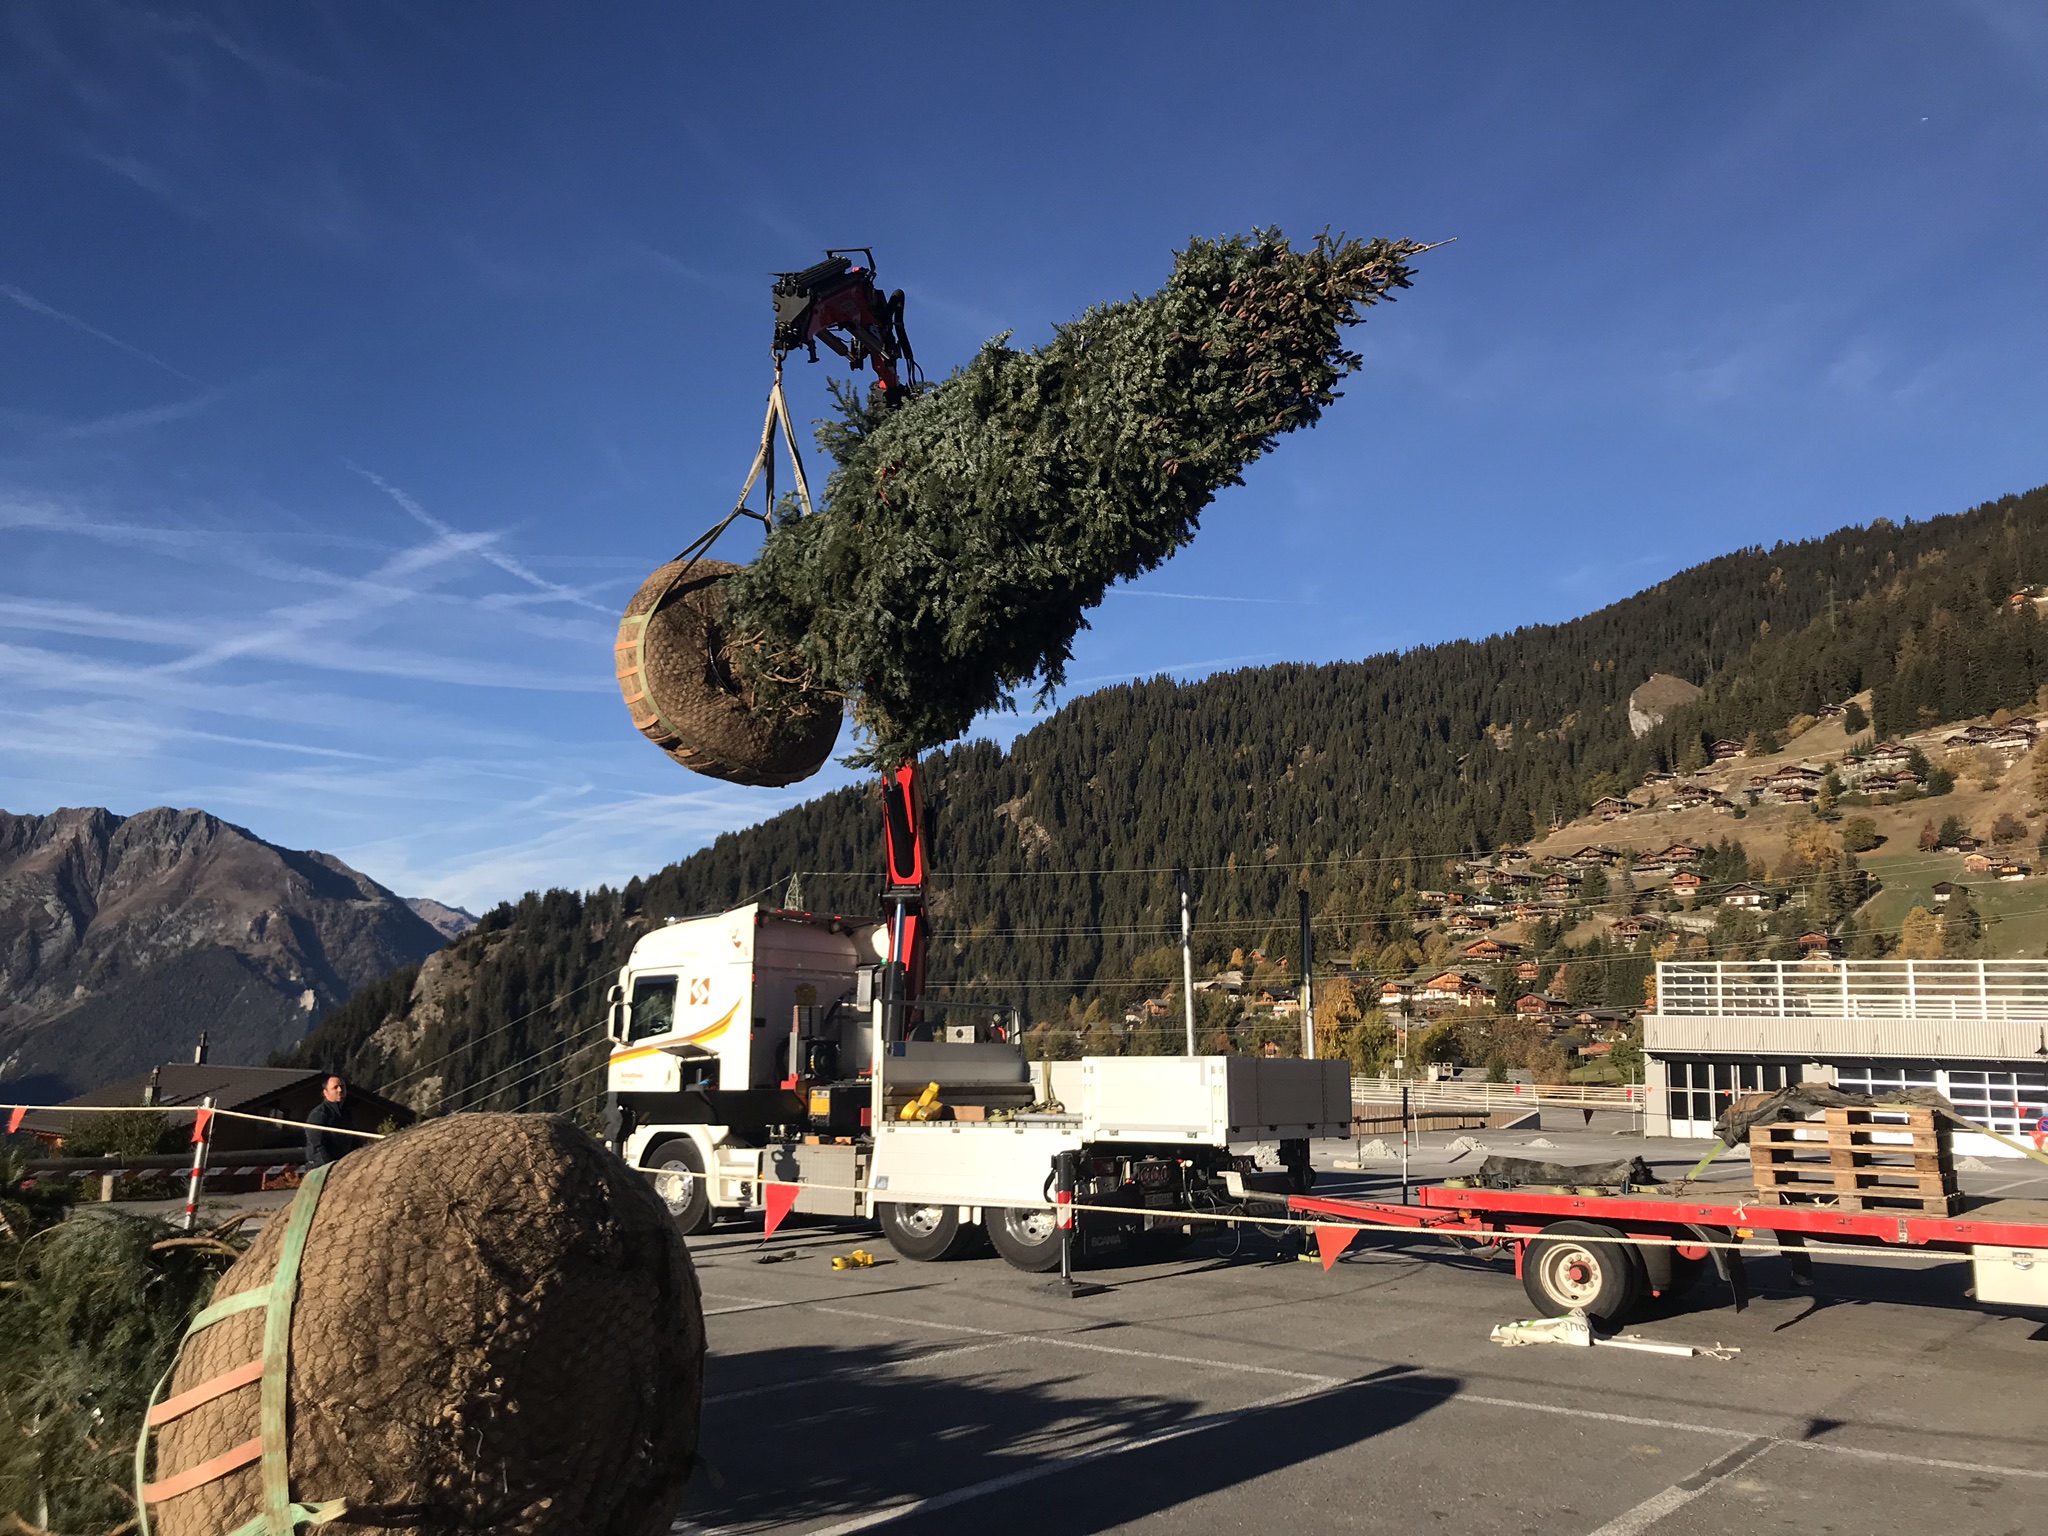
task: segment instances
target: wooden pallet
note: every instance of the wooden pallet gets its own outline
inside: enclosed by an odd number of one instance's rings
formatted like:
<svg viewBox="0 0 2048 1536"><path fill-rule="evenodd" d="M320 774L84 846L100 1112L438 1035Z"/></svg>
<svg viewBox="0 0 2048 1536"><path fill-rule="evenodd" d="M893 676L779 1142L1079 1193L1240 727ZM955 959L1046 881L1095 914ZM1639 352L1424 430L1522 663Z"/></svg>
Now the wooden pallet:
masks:
<svg viewBox="0 0 2048 1536"><path fill-rule="evenodd" d="M1942 1217L1954 1215L1962 1209L1964 1198L1960 1193L1924 1195L1909 1192L1889 1193L1869 1191L1853 1194L1822 1190L1759 1189L1751 1203L1758 1206L1799 1207L1879 1214L1920 1215Z"/></svg>
<svg viewBox="0 0 2048 1536"><path fill-rule="evenodd" d="M1816 1204L1857 1211L1910 1210L1930 1214L1951 1214L1958 1196L1948 1131L1927 1108L1899 1110L1829 1109L1821 1121L1787 1122L1755 1127L1751 1134L1751 1159L1760 1204Z"/></svg>

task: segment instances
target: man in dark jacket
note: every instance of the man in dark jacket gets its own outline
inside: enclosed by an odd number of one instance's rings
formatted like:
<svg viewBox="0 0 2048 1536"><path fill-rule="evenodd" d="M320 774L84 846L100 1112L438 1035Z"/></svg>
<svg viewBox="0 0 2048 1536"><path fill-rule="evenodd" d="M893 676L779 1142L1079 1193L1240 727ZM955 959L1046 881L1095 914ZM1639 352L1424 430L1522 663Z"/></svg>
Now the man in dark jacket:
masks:
<svg viewBox="0 0 2048 1536"><path fill-rule="evenodd" d="M347 1122L345 1103L347 1091L345 1080L339 1074L330 1074L324 1079L321 1100L307 1116L306 1145L306 1165L308 1169L334 1162L354 1147L358 1138L337 1134L334 1128L346 1128Z"/></svg>

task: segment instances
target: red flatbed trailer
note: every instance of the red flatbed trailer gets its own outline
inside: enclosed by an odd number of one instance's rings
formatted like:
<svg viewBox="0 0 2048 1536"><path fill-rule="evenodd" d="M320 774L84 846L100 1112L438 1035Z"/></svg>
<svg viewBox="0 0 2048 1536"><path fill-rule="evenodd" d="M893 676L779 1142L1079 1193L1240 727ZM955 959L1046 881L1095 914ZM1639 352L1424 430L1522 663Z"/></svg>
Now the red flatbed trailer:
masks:
<svg viewBox="0 0 2048 1536"><path fill-rule="evenodd" d="M1954 1215L1938 1216L1908 1210L1850 1211L1813 1205L1763 1204L1749 1186L1696 1186L1676 1195L1645 1191L1611 1195L1431 1185L1417 1190L1418 1204L1300 1195L1289 1197L1290 1213L1339 1225L1404 1228L1513 1249L1517 1274L1535 1305L1552 1316L1577 1307L1602 1320L1618 1321L1647 1294L1676 1295L1689 1288L1710 1261L1729 1284L1739 1311L1749 1296L1736 1234L1773 1233L1801 1285L1812 1283L1808 1243L1965 1254L1977 1261L1980 1298L2048 1306L2048 1201L1980 1200ZM1987 1263L1994 1269L1996 1297L1984 1297Z"/></svg>

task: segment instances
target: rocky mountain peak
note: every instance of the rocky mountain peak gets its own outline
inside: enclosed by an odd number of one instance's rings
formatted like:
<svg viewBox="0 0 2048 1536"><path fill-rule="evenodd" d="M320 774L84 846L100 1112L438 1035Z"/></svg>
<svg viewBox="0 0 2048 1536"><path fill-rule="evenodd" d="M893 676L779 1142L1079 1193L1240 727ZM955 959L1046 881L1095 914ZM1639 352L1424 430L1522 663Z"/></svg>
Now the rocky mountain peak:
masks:
<svg viewBox="0 0 2048 1536"><path fill-rule="evenodd" d="M393 893L331 855L282 848L202 810L158 807L127 816L86 806L32 816L0 812L0 1078L14 1091L57 1097L185 1054L198 1030L207 1030L215 1059L259 1064L358 987L438 949L444 936Z"/></svg>

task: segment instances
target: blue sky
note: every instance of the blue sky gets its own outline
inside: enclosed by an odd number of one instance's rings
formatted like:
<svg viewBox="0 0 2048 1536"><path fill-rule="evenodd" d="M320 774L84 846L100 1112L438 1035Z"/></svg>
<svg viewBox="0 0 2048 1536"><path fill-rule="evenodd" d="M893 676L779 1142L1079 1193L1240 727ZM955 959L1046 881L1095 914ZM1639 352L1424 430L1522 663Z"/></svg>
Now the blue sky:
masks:
<svg viewBox="0 0 2048 1536"><path fill-rule="evenodd" d="M729 508L752 451L767 381L768 277L839 243L871 244L935 375L1003 329L1032 344L1091 302L1156 288L1184 240L1267 224L1441 240L1410 295L1355 333L1367 365L1317 431L1292 438L1212 506L1196 545L1104 606L1076 649L1072 688L1287 659L1329 660L1577 615L1731 548L1961 508L2048 480L2048 17L2038 4L827 7L328 5L182 7L24 1L0 17L0 807L200 805L282 843L328 849L399 890L478 907L535 885L619 882L848 777L764 793L690 777L633 734L610 676L613 617L644 574ZM791 378L800 418L824 410L824 364Z"/></svg>

